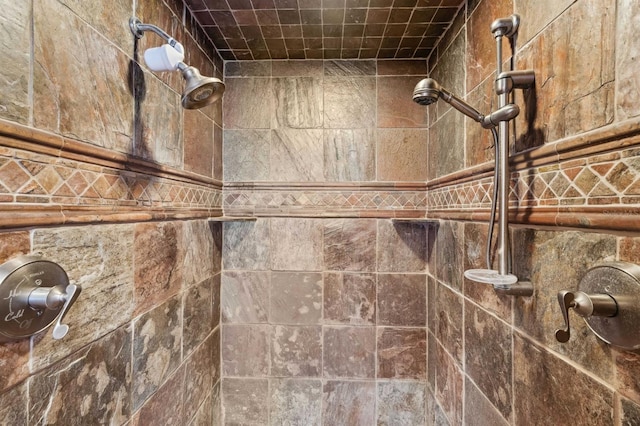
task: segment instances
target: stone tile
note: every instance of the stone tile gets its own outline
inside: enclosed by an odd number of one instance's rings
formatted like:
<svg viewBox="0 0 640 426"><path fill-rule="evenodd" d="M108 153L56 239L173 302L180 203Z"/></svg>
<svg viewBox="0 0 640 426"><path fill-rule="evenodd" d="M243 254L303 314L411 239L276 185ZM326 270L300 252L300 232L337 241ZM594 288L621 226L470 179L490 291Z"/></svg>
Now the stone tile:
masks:
<svg viewBox="0 0 640 426"><path fill-rule="evenodd" d="M635 401L640 401L640 354L635 353L618 349L613 349L615 369L615 374L617 386L616 390L627 397Z"/></svg>
<svg viewBox="0 0 640 426"><path fill-rule="evenodd" d="M465 166L469 167L489 162L493 163L495 160L495 146L493 137L491 132L485 129L475 121L468 118L465 118ZM467 103L483 114L487 114L494 109L496 104L494 88L495 74L490 77L484 80L474 89L469 92L466 99Z"/></svg>
<svg viewBox="0 0 640 426"><path fill-rule="evenodd" d="M15 232L9 232L0 234L0 264L10 260L15 257L28 254L30 253L30 236L28 231L19 231Z"/></svg>
<svg viewBox="0 0 640 426"><path fill-rule="evenodd" d="M376 61L370 60L339 60L335 61L324 61L324 76L375 76L377 64Z"/></svg>
<svg viewBox="0 0 640 426"><path fill-rule="evenodd" d="M451 425L461 425L463 416L463 388L464 380L462 372L453 358L448 355L442 346L436 345L435 367L436 373L436 384L435 395L440 404L444 414Z"/></svg>
<svg viewBox="0 0 640 426"><path fill-rule="evenodd" d="M224 75L227 77L270 77L271 75L273 61L226 61L224 68Z"/></svg>
<svg viewBox="0 0 640 426"><path fill-rule="evenodd" d="M323 228L321 220L313 219L287 218L272 218L270 222L271 266L272 270L313 271L319 271L323 268L322 245Z"/></svg>
<svg viewBox="0 0 640 426"><path fill-rule="evenodd" d="M210 426L214 425L212 405L212 398L209 394L202 404L201 404L192 420L189 424L189 426Z"/></svg>
<svg viewBox="0 0 640 426"><path fill-rule="evenodd" d="M3 343L0 347L0 392L13 386L27 378L29 374L30 339L22 339L24 340L8 343Z"/></svg>
<svg viewBox="0 0 640 426"><path fill-rule="evenodd" d="M636 424L640 424L640 406L633 402L625 398L620 398L621 402L620 403L621 410L620 419L621 424L625 426L631 426Z"/></svg>
<svg viewBox="0 0 640 426"><path fill-rule="evenodd" d="M377 84L377 126L380 128L423 128L427 127L427 109L423 106L413 102L412 96L415 86L419 79L412 76L402 76L398 77L378 77Z"/></svg>
<svg viewBox="0 0 640 426"><path fill-rule="evenodd" d="M424 180L432 180L455 172L464 168L464 140L465 116L454 110L450 109L429 129L428 140L428 158L426 155L420 158L423 162L426 157L427 176Z"/></svg>
<svg viewBox="0 0 640 426"><path fill-rule="evenodd" d="M376 84L375 77L330 77L324 77L324 127L333 129L342 128L352 129L357 128L375 128L376 106Z"/></svg>
<svg viewBox="0 0 640 426"><path fill-rule="evenodd" d="M335 219L324 222L324 262L326 270L370 272L375 271L376 265L375 251L376 243L376 221L372 219Z"/></svg>
<svg viewBox="0 0 640 426"><path fill-rule="evenodd" d="M270 424L275 425L295 424L302 425L320 425L322 414L322 382L318 380L282 379L271 379L270 384Z"/></svg>
<svg viewBox="0 0 640 426"><path fill-rule="evenodd" d="M215 328L219 326L221 321L221 274L219 273L212 278L212 286L211 284L212 295L211 299L212 303L211 307L212 313L212 318L211 329Z"/></svg>
<svg viewBox="0 0 640 426"><path fill-rule="evenodd" d="M322 275L318 273L299 273L273 272L271 276L270 295L270 322L277 324L319 324L322 318Z"/></svg>
<svg viewBox="0 0 640 426"><path fill-rule="evenodd" d="M26 381L6 392L0 394L0 418L2 418L3 423L7 425L28 425L28 384Z"/></svg>
<svg viewBox="0 0 640 426"><path fill-rule="evenodd" d="M185 373L183 399L183 418L185 423L189 421L196 416L199 408L205 401L213 385L213 361L212 357L213 353L212 348L214 335L212 335L193 351L190 357L186 359L184 365Z"/></svg>
<svg viewBox="0 0 640 426"><path fill-rule="evenodd" d="M134 270L135 300L136 304L135 315L145 312L176 294L180 291L182 283L182 259L184 252L182 234L183 227L181 222L150 222L136 224L134 231Z"/></svg>
<svg viewBox="0 0 640 426"><path fill-rule="evenodd" d="M514 1L515 10L521 17L520 26L518 32L518 40L519 44L524 45L542 31L555 19L564 12L573 2L570 0L543 0L535 4L523 1Z"/></svg>
<svg viewBox="0 0 640 426"><path fill-rule="evenodd" d="M463 324L463 298L449 288L439 283L435 283L435 298L433 303L435 306L434 330L437 338L445 348L450 355L455 359L459 366L463 366L463 339L464 335Z"/></svg>
<svg viewBox="0 0 640 426"><path fill-rule="evenodd" d="M323 359L324 377L336 378L340 377L347 378L375 378L376 331L374 327L324 327L323 340L324 357Z"/></svg>
<svg viewBox="0 0 640 426"><path fill-rule="evenodd" d="M29 119L29 75L24 71L30 68L31 22L31 5L27 2L17 2L13 4L8 4L3 6L3 15L0 19L0 31L5 34L11 34L11 38L5 37L0 43L0 48L5 58L0 86L3 96L0 102L0 118L27 124Z"/></svg>
<svg viewBox="0 0 640 426"><path fill-rule="evenodd" d="M277 77L272 79L272 86L274 91L273 96L275 104L275 110L274 119L272 123L272 128L295 128L299 129L318 128L322 128L323 120L323 91L322 78L312 77Z"/></svg>
<svg viewBox="0 0 640 426"><path fill-rule="evenodd" d="M376 276L372 274L326 273L324 277L324 324L333 324L372 325L376 323Z"/></svg>
<svg viewBox="0 0 640 426"><path fill-rule="evenodd" d="M271 132L268 130L228 130L224 129L224 182L241 181L264 181L269 180L270 174L270 142Z"/></svg>
<svg viewBox="0 0 640 426"><path fill-rule="evenodd" d="M427 248L426 227L420 224L402 223L392 223L387 220L378 220L378 247L377 260L379 272L424 272L426 267L427 253Z"/></svg>
<svg viewBox="0 0 640 426"><path fill-rule="evenodd" d="M265 376L269 374L269 366L270 362L269 349L270 330L268 326L264 325L246 325L224 324L222 328L221 338L222 372L224 376Z"/></svg>
<svg viewBox="0 0 640 426"><path fill-rule="evenodd" d="M377 382L378 411L377 418L377 424L381 426L402 425L418 425L425 424L426 420L425 405L425 393L426 391L424 383L408 382Z"/></svg>
<svg viewBox="0 0 640 426"><path fill-rule="evenodd" d="M384 181L422 181L427 180L428 174L427 157L427 145L428 131L421 129L378 129L376 133L377 141L377 179Z"/></svg>
<svg viewBox="0 0 640 426"><path fill-rule="evenodd" d="M222 343L221 334L221 328L223 327L218 327L213 331L212 336L211 353L212 351L212 380L214 384L219 382L222 373L221 368L221 341Z"/></svg>
<svg viewBox="0 0 640 426"><path fill-rule="evenodd" d="M269 219L260 219L254 222L228 222L223 224L223 262L225 270L241 269L250 270L269 270L270 254Z"/></svg>
<svg viewBox="0 0 640 426"><path fill-rule="evenodd" d="M185 371L184 367L180 367L145 404L137 413L132 426L143 426L183 424L183 395Z"/></svg>
<svg viewBox="0 0 640 426"><path fill-rule="evenodd" d="M268 319L269 308L270 304L269 299L269 273L265 272L255 272L229 271L222 274L222 295L221 300L222 320L226 323L266 323Z"/></svg>
<svg viewBox="0 0 640 426"><path fill-rule="evenodd" d="M426 409L427 415L427 424L435 426L451 426L443 411L441 407L438 403L434 396L432 391L427 387L426 393L427 395Z"/></svg>
<svg viewBox="0 0 640 426"><path fill-rule="evenodd" d="M322 181L324 176L324 163L323 134L321 129L298 129L280 128L271 132L270 147L270 180L275 181Z"/></svg>
<svg viewBox="0 0 640 426"><path fill-rule="evenodd" d="M221 382L217 382L213 387L211 395L212 421L210 424L212 426L222 426L223 423L222 418L222 409Z"/></svg>
<svg viewBox="0 0 640 426"><path fill-rule="evenodd" d="M512 387L512 333L509 327L497 319L471 303L465 302L465 333L464 337L465 347L465 372L500 412L505 419L511 419L513 394Z"/></svg>
<svg viewBox="0 0 640 426"><path fill-rule="evenodd" d="M377 324L391 326L426 326L426 275L400 274L378 274L378 281L377 297L378 305L378 315Z"/></svg>
<svg viewBox="0 0 640 426"><path fill-rule="evenodd" d="M34 2L33 15L33 48L34 54L33 86L34 126L121 152L132 153L134 104L129 88L129 57L61 3L53 0ZM72 29L63 39L58 36L60 27ZM76 78L80 74L91 78ZM91 64L90 70L86 65Z"/></svg>
<svg viewBox="0 0 640 426"><path fill-rule="evenodd" d="M224 120L224 129L269 129L271 124L271 116L273 108L272 83L270 79L266 78L225 78L226 91L223 98Z"/></svg>
<svg viewBox="0 0 640 426"><path fill-rule="evenodd" d="M214 126L213 145L213 178L223 182L224 176L224 163L223 152L224 148L223 133L222 127L217 122ZM218 102L214 105L219 105L219 100Z"/></svg>
<svg viewBox="0 0 640 426"><path fill-rule="evenodd" d="M289 77L294 76L321 77L323 76L323 60L289 60L287 61L272 61L272 74L274 77L287 76Z"/></svg>
<svg viewBox="0 0 640 426"><path fill-rule="evenodd" d="M425 329L415 328L399 328L379 327L377 341L378 357L378 362L377 377L391 379L417 379L422 380L426 379L427 346Z"/></svg>
<svg viewBox="0 0 640 426"><path fill-rule="evenodd" d="M132 393L132 411L136 411L150 395L154 393L176 369L181 362L182 348L182 329L181 325L182 305L179 297L175 297L149 311L134 321L133 356L132 364L133 368Z"/></svg>
<svg viewBox="0 0 640 426"><path fill-rule="evenodd" d="M616 52L617 94L616 99L617 103L616 115L619 120L636 116L640 114L640 97L637 89L640 85L640 80L637 71L637 59L640 54L640 42L636 35L636 30L640 13L640 5L632 0L620 0L617 5L618 11L624 11L624 13L618 13L615 29L616 37Z"/></svg>
<svg viewBox="0 0 640 426"><path fill-rule="evenodd" d="M267 425L269 410L268 406L269 396L269 388L267 379L245 379L225 378L222 382L222 392L224 424L240 424Z"/></svg>
<svg viewBox="0 0 640 426"><path fill-rule="evenodd" d="M473 422L477 424L503 426L508 426L509 424L500 414L500 413L491 403L486 397L474 384L471 380L466 379L465 386L465 419L473 419Z"/></svg>
<svg viewBox="0 0 640 426"><path fill-rule="evenodd" d="M131 331L126 328L119 328L107 336L87 346L61 362L32 376L29 383L29 398L31 402L29 409L29 419L34 423L45 424L57 422L61 424L122 424L129 418L131 411L130 397L131 393Z"/></svg>
<svg viewBox="0 0 640 426"><path fill-rule="evenodd" d="M570 418L577 419L588 419L589 425L613 425L614 407L614 392L586 374L575 369L543 348L538 347L514 334L514 411L516 424L563 424ZM531 395L548 395L548 398L532 398ZM584 403L584 395L589 395L589 403Z"/></svg>
<svg viewBox="0 0 640 426"><path fill-rule="evenodd" d="M435 272L435 276L444 283L459 291L462 290L463 279L464 255L464 228L462 223L449 221L445 221L440 223L434 243L435 257L435 265L429 265L429 270Z"/></svg>
<svg viewBox="0 0 640 426"><path fill-rule="evenodd" d="M613 371L610 348L600 342L584 323L574 316L571 322L571 340L563 344L556 341L554 332L564 324L557 298L557 293L562 290L577 290L581 279L588 269L602 262L614 260L616 255L616 237L611 235L570 231L549 232L545 231L535 231L525 235L527 241L522 241L523 246L532 247L530 254L526 257L527 265L518 268L530 268L532 282L546 284L534 286L534 295L529 298L520 298L516 300L514 323L537 341L566 356L603 379L608 381L612 379ZM519 259L518 263L524 263L524 259Z"/></svg>
<svg viewBox="0 0 640 426"><path fill-rule="evenodd" d="M462 29L453 39L453 40L443 52L439 52L437 64L428 75L434 79L444 88L462 99L465 95L463 88L468 87L469 89L473 88L465 85L466 77L467 73L466 68L466 54L467 50L466 35L466 24ZM429 118L431 123L440 118L447 112L451 110L450 105L445 102L437 102L434 106L429 106ZM450 111L461 118L465 116L456 111ZM457 143L462 143L463 139L456 139ZM451 148L450 144L442 146ZM453 128L449 127L449 132L452 132ZM457 135L463 135L457 131ZM485 30L489 33L487 26Z"/></svg>
<svg viewBox="0 0 640 426"><path fill-rule="evenodd" d="M183 114L184 150L184 166L185 170L191 171L207 177L213 177L213 171L214 145L212 142L214 138L214 123L204 114L198 110L184 110Z"/></svg>
<svg viewBox="0 0 640 426"><path fill-rule="evenodd" d="M33 372L63 358L131 320L134 309L134 282L133 269L134 225L100 225L98 226L70 227L55 229L37 229L32 232L32 245L34 254L42 255L45 259L59 263L69 276L70 282L79 285L82 291L64 320L71 327L68 334L63 340L54 340L48 333L39 335L33 342L31 366Z"/></svg>
<svg viewBox="0 0 640 426"><path fill-rule="evenodd" d="M325 381L323 389L323 414L324 424L329 425L342 425L365 426L375 424L375 414L376 386L374 382L366 381Z"/></svg>
<svg viewBox="0 0 640 426"><path fill-rule="evenodd" d="M215 240L221 238L218 233L210 226L206 220L195 220L184 223L183 243L184 251L184 256L182 268L183 274L183 286L189 286L200 283L204 280L210 278L215 272L220 270L219 260L221 255L220 250L220 242Z"/></svg>
<svg viewBox="0 0 640 426"><path fill-rule="evenodd" d="M271 338L271 375L276 377L280 376L289 377L320 377L322 369L322 328L319 326L273 326Z"/></svg>
<svg viewBox="0 0 640 426"><path fill-rule="evenodd" d="M212 305L212 289L213 279L207 279L185 291L183 295L183 356L185 357L195 349L206 337L213 330Z"/></svg>
<svg viewBox="0 0 640 426"><path fill-rule="evenodd" d="M403 60L397 59L392 61L386 60L377 60L377 76L384 76L391 75L398 76L402 75L423 76L427 74L427 65L425 60L421 59L413 59ZM415 84L420 80L415 78L414 78Z"/></svg>
<svg viewBox="0 0 640 426"><path fill-rule="evenodd" d="M324 178L328 181L370 181L375 180L375 169L376 141L373 129L324 129Z"/></svg>

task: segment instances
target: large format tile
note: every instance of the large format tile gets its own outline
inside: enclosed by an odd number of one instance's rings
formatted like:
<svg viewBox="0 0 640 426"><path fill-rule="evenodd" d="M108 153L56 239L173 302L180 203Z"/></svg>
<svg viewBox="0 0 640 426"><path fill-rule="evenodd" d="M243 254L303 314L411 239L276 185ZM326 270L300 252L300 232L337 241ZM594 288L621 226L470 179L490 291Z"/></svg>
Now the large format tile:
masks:
<svg viewBox="0 0 640 426"><path fill-rule="evenodd" d="M302 273L272 272L270 283L270 322L277 324L319 324L322 317L322 275L318 273Z"/></svg>
<svg viewBox="0 0 640 426"><path fill-rule="evenodd" d="M273 326L271 337L271 375L283 377L320 377L322 369L322 327L318 326Z"/></svg>
<svg viewBox="0 0 640 426"><path fill-rule="evenodd" d="M270 219L261 219L254 222L230 222L224 223L223 230L223 262L225 270L243 269L248 270L266 270L269 268L270 256Z"/></svg>
<svg viewBox="0 0 640 426"><path fill-rule="evenodd" d="M274 92L275 110L273 124L273 128L321 128L323 123L323 114L322 79L314 77L275 77L272 82Z"/></svg>
<svg viewBox="0 0 640 426"><path fill-rule="evenodd" d="M339 424L357 426L366 426L374 424L375 418L376 384L372 381L326 381L323 388L323 417L325 425L337 425Z"/></svg>
<svg viewBox="0 0 640 426"><path fill-rule="evenodd" d="M0 51L5 59L2 74L0 78L0 89L3 95L0 104L0 117L27 125L29 117L29 77L27 71L30 66L30 48L31 42L30 19L30 12L31 4L27 2L15 2L3 5L3 13L0 19L0 32L11 37L0 37Z"/></svg>
<svg viewBox="0 0 640 426"><path fill-rule="evenodd" d="M325 273L324 278L324 290L323 294L324 302L324 324L333 324L372 325L376 323L376 276L372 274L342 273Z"/></svg>
<svg viewBox="0 0 640 426"><path fill-rule="evenodd" d="M376 349L375 344L376 336L374 327L324 327L323 338L324 338L323 351L324 355L323 360L324 377L361 378L375 378L375 355Z"/></svg>
<svg viewBox="0 0 640 426"><path fill-rule="evenodd" d="M378 325L389 326L426 326L426 276L421 274L378 274L378 287L377 291L378 311L378 317L377 321Z"/></svg>
<svg viewBox="0 0 640 426"><path fill-rule="evenodd" d="M393 223L388 220L378 220L377 270L380 272L425 272L427 257L427 237L426 228L423 224L400 223Z"/></svg>
<svg viewBox="0 0 640 426"><path fill-rule="evenodd" d="M270 222L271 270L316 271L321 270L323 265L322 250L322 221L317 219L281 218L272 218Z"/></svg>
<svg viewBox="0 0 640 426"><path fill-rule="evenodd" d="M376 264L375 252L376 242L376 221L372 219L336 219L325 221L324 226L324 261L326 270L347 271L357 271L362 272L375 271Z"/></svg>
<svg viewBox="0 0 640 426"><path fill-rule="evenodd" d="M426 419L425 406L425 384L416 382L378 382L377 387L378 406L377 413L377 424L381 426L404 425L420 425L425 424Z"/></svg>
<svg viewBox="0 0 640 426"><path fill-rule="evenodd" d="M267 323L270 303L269 300L269 279L270 275L268 272L238 271L229 271L222 274L222 292L221 301L222 321L226 323Z"/></svg>
<svg viewBox="0 0 640 426"><path fill-rule="evenodd" d="M395 379L404 379L425 380L427 367L427 352L426 331L422 328L400 328L378 327L377 346L377 360L378 364L377 373L378 378Z"/></svg>
<svg viewBox="0 0 640 426"><path fill-rule="evenodd" d="M264 425L268 425L268 414L269 388L267 379L245 379L225 378L222 382L223 416L225 424L241 424Z"/></svg>
<svg viewBox="0 0 640 426"><path fill-rule="evenodd" d="M319 380L297 379L275 379L270 381L270 424L275 425L295 424L312 426L321 424L322 408L322 382Z"/></svg>
<svg viewBox="0 0 640 426"><path fill-rule="evenodd" d="M325 129L323 133L324 137L324 177L326 181L370 181L375 180L375 166L376 144L375 133L373 129Z"/></svg>

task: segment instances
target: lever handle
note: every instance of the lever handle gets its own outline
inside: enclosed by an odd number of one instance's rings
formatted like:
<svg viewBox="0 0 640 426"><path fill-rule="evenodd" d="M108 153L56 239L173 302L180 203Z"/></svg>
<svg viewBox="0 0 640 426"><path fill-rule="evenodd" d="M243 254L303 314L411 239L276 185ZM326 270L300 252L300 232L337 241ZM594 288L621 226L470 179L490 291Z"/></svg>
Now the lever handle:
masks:
<svg viewBox="0 0 640 426"><path fill-rule="evenodd" d="M77 295L80 291L80 287L73 284L69 284L66 288L65 300L63 308L58 317L53 329L53 338L57 340L61 339L66 336L69 330L69 326L66 324L62 324L62 320L70 308L72 304L75 300Z"/></svg>
<svg viewBox="0 0 640 426"><path fill-rule="evenodd" d="M565 329L556 329L555 336L560 343L566 343L570 337L570 332L569 309L573 308L576 313L585 318L593 316L599 316L612 317L618 314L618 305L615 299L611 296L607 294L589 294L579 291L574 292L563 290L557 295L565 324Z"/></svg>

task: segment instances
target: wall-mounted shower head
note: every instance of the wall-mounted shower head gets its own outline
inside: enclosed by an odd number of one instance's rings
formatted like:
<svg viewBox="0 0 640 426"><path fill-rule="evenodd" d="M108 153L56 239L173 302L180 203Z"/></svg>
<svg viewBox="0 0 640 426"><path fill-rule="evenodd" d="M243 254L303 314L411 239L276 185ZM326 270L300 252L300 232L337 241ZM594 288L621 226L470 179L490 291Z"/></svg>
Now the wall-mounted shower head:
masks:
<svg viewBox="0 0 640 426"><path fill-rule="evenodd" d="M220 98L223 94L225 89L224 83L220 80L216 78L202 76L198 70L193 67L182 64L178 66L181 71L186 82L186 86L181 99L182 105L185 109L196 109L201 108L214 102Z"/></svg>
<svg viewBox="0 0 640 426"><path fill-rule="evenodd" d="M417 83L414 89L413 96L414 102L424 105L429 105L435 102L440 98L448 103L458 111L466 115L475 121L481 122L484 117L483 115L472 107L443 88L434 80L430 78L426 78Z"/></svg>

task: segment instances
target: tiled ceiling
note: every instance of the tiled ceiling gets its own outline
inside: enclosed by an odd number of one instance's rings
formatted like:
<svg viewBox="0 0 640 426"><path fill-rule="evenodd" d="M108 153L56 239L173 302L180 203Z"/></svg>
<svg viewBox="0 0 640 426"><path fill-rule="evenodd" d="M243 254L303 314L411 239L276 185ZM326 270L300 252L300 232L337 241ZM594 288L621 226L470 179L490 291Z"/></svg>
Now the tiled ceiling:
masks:
<svg viewBox="0 0 640 426"><path fill-rule="evenodd" d="M464 0L183 0L218 50L224 60L304 59L427 58L439 39L450 25Z"/></svg>

